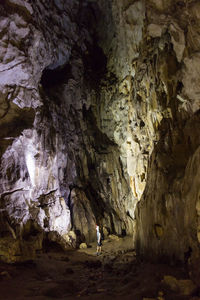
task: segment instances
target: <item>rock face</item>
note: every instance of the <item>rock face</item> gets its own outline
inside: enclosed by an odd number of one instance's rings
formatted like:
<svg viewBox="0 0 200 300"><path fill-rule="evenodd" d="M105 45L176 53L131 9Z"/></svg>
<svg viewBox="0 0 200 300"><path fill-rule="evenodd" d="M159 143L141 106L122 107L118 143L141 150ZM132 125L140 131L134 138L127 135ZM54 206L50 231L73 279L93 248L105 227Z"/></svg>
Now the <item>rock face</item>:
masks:
<svg viewBox="0 0 200 300"><path fill-rule="evenodd" d="M142 101L149 99L151 105L149 109L154 117L153 124L156 136L148 164L146 187L137 209L137 246L145 256L149 255L158 258L169 257L192 263L199 257L198 242L198 184L196 180L198 172L198 165L199 139L198 135L199 113L199 99L197 95L199 76L197 72L199 50L195 36L199 19L196 13L198 4L195 0L191 3L182 2L172 3L165 1L149 1L147 8L147 15L148 25L146 38L141 46L145 51L137 61L137 71L141 72L142 64L145 60L146 72L137 88L142 95ZM161 29L161 35L158 35L158 25ZM152 27L152 23L157 26ZM160 17L157 16L160 11ZM135 78L138 77L136 72Z"/></svg>
<svg viewBox="0 0 200 300"><path fill-rule="evenodd" d="M121 134L115 135L116 142L121 139L121 145L120 149L127 159L127 170L134 197L139 201L135 212L136 224L136 231L135 240L138 251L146 257L157 260L161 258L179 259L192 265L194 270L199 258L199 217L198 205L199 185L198 181L199 139L198 131L199 125L199 99L198 95L199 87L198 61L199 57L199 37L197 31L199 21L197 1L188 2L184 1L149 1L144 5L141 0L122 4L116 1L112 7L113 17L117 33L113 43L115 47L115 52L110 51L111 55L110 61L112 70L118 75L119 94L116 98L121 101L122 110L115 102L115 108L117 112L125 111L118 124L123 122L127 124L114 127ZM133 29L130 33L134 34L134 28L143 34L134 39L127 35L129 25ZM133 16L140 9L140 13L136 14L137 18L131 23L130 18L126 19L127 14ZM117 63L111 62L115 53L119 53ZM124 149L122 143L126 141L128 148ZM122 64L126 51L126 63ZM115 16L117 4L118 16ZM132 47L130 53L128 47ZM122 52L123 58L119 57Z"/></svg>
<svg viewBox="0 0 200 300"><path fill-rule="evenodd" d="M40 240L47 237L53 242L57 240L63 245L63 240L72 245L81 242L94 240L96 236L95 226L97 222L110 232L121 234L132 234L132 220L131 216L132 202L129 184L121 160L119 148L115 141L103 132L99 126L100 120L100 83L106 72L106 58L96 39L96 18L98 14L98 5L89 1L53 1L48 5L42 1L34 1L6 0L0 4L1 18L0 22L1 34L1 63L0 67L1 105L0 133L1 144L0 185L1 205L0 210L1 218L0 241L1 257L6 261L14 261L20 259L27 258L22 250L28 245L30 239L34 237ZM4 249L12 246L9 255L5 255ZM42 249L41 245L34 250Z"/></svg>
<svg viewBox="0 0 200 300"><path fill-rule="evenodd" d="M199 5L198 1L153 1L112 1L108 2L100 1L100 5L105 21L99 27L100 44L103 48L108 59L107 88L102 87L101 130L109 136L119 147L123 168L126 172L132 192L132 204L131 215L135 220L134 233L135 245L140 254L155 260L164 259L180 260L192 266L198 276L196 268L199 258L199 198L198 166L199 162L199 146L200 142L198 133L199 123L199 76L198 72L199 60L199 39L198 28L199 20L198 9ZM112 28L108 33L105 28Z"/></svg>
<svg viewBox="0 0 200 300"><path fill-rule="evenodd" d="M1 116L0 121L0 155L1 233L0 246L9 238L26 245L25 236L45 237L49 232L53 237L58 236L69 244L93 241L96 237L95 224L99 223L108 233L121 234L133 234L136 247L140 254L155 260L162 258L180 260L189 264L197 278L200 272L195 267L200 258L199 251L199 217L200 213L199 194L199 126L200 120L199 107L199 81L200 47L199 28L200 18L198 1L135 0L64 1L56 0L47 5L44 1L4 0L0 7L1 14L0 25L1 32L0 89Z"/></svg>

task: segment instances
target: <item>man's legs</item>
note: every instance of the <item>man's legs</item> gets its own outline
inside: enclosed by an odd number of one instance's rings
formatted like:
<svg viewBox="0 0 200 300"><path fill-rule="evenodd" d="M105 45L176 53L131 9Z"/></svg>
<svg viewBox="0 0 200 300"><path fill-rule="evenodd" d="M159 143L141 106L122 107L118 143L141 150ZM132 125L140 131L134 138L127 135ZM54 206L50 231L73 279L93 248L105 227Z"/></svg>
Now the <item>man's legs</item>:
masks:
<svg viewBox="0 0 200 300"><path fill-rule="evenodd" d="M101 254L101 245L99 246L98 244L97 246L97 253L95 254L100 255Z"/></svg>
<svg viewBox="0 0 200 300"><path fill-rule="evenodd" d="M101 253L101 246L97 245L97 255L100 255Z"/></svg>

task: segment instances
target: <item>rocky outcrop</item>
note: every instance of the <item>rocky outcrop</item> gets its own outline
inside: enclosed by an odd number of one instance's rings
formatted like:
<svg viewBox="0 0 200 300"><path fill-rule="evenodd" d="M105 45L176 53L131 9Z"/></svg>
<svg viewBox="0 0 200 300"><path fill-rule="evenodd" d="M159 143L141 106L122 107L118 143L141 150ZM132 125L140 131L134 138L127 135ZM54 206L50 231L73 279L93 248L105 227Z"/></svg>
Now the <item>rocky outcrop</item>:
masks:
<svg viewBox="0 0 200 300"><path fill-rule="evenodd" d="M97 4L89 1L53 1L48 5L41 1L34 1L6 0L0 5L1 15L1 70L0 74L1 104L1 117L0 121L1 135L0 193L1 197L0 206L1 221L0 240L1 257L6 261L14 261L27 258L23 250L29 243L25 236L32 238L37 237L40 241L40 247L35 247L33 252L41 249L43 239L49 238L52 242L58 241L65 248L64 243L75 246L76 242L89 241L96 239L95 223L102 225L107 231L122 234L132 234L132 223L131 212L132 202L127 177L124 173L118 146L112 138L101 131L99 126L100 118L98 113L100 97L100 83L106 72L106 57L96 40L96 20L99 10ZM10 254L6 257L4 247L9 248L12 243Z"/></svg>
<svg viewBox="0 0 200 300"><path fill-rule="evenodd" d="M4 1L1 5L1 73L0 78L2 111L0 125L2 130L1 139L1 217L1 233L2 237L10 234L14 240L24 240L23 235L29 221L40 227L40 231L57 231L60 235L67 234L71 227L70 212L62 196L66 197L67 193L66 186L61 184L68 177L73 176L73 165L68 157L66 149L66 141L62 141L62 134L66 128L62 128L62 132L56 132L59 119L53 111L55 106L44 92L46 86L43 82L46 68L51 70L61 67L66 71L65 66L68 62L74 41L69 44L67 40L78 35L77 25L70 19L62 3L56 1L48 9L39 0L33 3L26 1ZM66 2L67 10L72 11L76 14L78 10L77 3L71 4ZM66 168L71 168L71 173L64 175ZM21 245L21 253L23 254L24 245ZM52 22L51 29L47 24ZM64 115L60 114L60 121ZM29 235L33 235L30 230ZM41 86L41 77L43 86Z"/></svg>
<svg viewBox="0 0 200 300"><path fill-rule="evenodd" d="M108 71L105 85L102 89L101 108L101 122L99 127L118 145L123 168L132 191L131 215L136 221L134 229L135 245L140 254L155 260L180 260L190 265L198 272L195 267L198 263L199 252L198 229L198 165L198 159L199 139L198 135L199 113L199 76L198 72L199 46L198 26L199 22L198 9L198 1L157 1L153 0L148 2L138 1L111 1L107 4L100 0L100 5L104 19L104 23L100 22L99 29L100 43L108 58ZM112 28L108 33L106 27Z"/></svg>
<svg viewBox="0 0 200 300"><path fill-rule="evenodd" d="M187 183L195 181L197 171L191 169L191 165L198 152L199 144L198 132L199 116L199 101L196 93L199 77L196 72L198 64L198 51L191 42L191 20L193 20L192 32L196 32L196 25L198 18L194 13L195 1L191 3L180 2L168 4L166 13L165 8L166 4L163 0L163 6L155 2L149 3L148 10L148 23L146 41L142 46L147 52L145 57L148 75L151 79L149 93L154 104L155 122L155 129L157 136L153 150L149 159L146 188L138 207L137 212L138 223L137 240L140 251L146 256L150 255L156 259L165 257L179 259L187 263L191 263L195 257L199 256L198 245L198 212L196 208L198 201L197 197L189 193L198 194L198 184ZM151 23L162 28L160 36L153 31ZM160 18L155 17L162 11ZM145 93L147 97L147 88Z"/></svg>
<svg viewBox="0 0 200 300"><path fill-rule="evenodd" d="M111 11L116 30L116 37L114 41L115 52L110 50L111 56L108 64L115 73L118 80L118 87L110 97L110 91L107 95L109 106L108 110L111 115L116 116L116 122L113 126L113 138L120 147L121 154L124 158L123 170L127 169L129 181L137 206L135 214L136 223L135 240L138 251L146 257L157 260L162 259L175 259L191 264L196 271L195 264L197 264L199 255L198 226L198 163L199 139L198 135L199 113L199 100L198 93L199 87L198 60L199 50L197 29L199 21L197 1L186 2L154 1L149 1L145 4L141 1L134 1L124 4L117 1L112 3ZM127 38L128 26L142 33L135 38ZM118 60L115 65L113 61L116 52L127 54L122 58L118 54ZM115 15L117 6L118 16ZM134 15L137 10L137 19ZM128 52L131 45L132 51ZM127 63L122 63L125 58ZM144 13L146 17L144 23Z"/></svg>

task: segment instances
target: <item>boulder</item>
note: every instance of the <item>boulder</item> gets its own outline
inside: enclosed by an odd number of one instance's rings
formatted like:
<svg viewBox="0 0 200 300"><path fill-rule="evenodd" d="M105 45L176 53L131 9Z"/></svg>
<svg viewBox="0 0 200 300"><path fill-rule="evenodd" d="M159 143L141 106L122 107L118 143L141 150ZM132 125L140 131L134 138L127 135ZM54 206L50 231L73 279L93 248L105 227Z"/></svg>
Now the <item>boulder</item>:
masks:
<svg viewBox="0 0 200 300"><path fill-rule="evenodd" d="M87 244L85 243L81 243L79 247L81 249L87 249Z"/></svg>
<svg viewBox="0 0 200 300"><path fill-rule="evenodd" d="M112 234L108 236L109 239L114 241L118 241L121 239L116 235Z"/></svg>
<svg viewBox="0 0 200 300"><path fill-rule="evenodd" d="M164 276L163 283L168 286L171 290L172 291L180 294L184 296L189 296L193 294L197 289L197 286L192 282L193 281L189 279L185 279L177 280L175 277L171 276Z"/></svg>

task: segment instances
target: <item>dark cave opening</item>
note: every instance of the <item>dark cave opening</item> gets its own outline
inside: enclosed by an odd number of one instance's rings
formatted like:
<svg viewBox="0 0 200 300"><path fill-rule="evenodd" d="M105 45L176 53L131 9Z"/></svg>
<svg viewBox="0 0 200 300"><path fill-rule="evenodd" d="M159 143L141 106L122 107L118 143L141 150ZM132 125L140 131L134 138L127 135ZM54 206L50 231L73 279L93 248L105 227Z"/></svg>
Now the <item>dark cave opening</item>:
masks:
<svg viewBox="0 0 200 300"><path fill-rule="evenodd" d="M67 82L70 76L71 72L71 68L70 64L65 64L64 66L56 68L57 69L52 69L48 67L44 69L42 75L41 80L41 84L45 90L49 88L56 87L54 86L61 85Z"/></svg>
<svg viewBox="0 0 200 300"><path fill-rule="evenodd" d="M95 41L93 45L87 45L88 51L87 53L83 55L84 68L85 72L85 76L86 80L89 76L90 83L96 87L94 88L99 88L100 80L105 76L107 69L107 58L104 53L101 47L98 46L96 37L94 40Z"/></svg>

